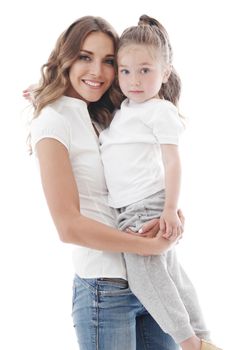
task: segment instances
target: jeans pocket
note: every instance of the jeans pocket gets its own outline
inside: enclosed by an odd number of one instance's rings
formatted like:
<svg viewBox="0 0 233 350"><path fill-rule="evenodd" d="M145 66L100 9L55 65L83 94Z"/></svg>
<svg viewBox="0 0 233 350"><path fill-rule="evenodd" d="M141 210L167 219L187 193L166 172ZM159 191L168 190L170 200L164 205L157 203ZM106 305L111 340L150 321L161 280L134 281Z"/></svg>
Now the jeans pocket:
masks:
<svg viewBox="0 0 233 350"><path fill-rule="evenodd" d="M110 296L108 297L115 296L121 296L130 294L131 292L127 281L122 279L116 280L112 279L106 280L102 279L98 279L97 281L98 285L98 294L101 296Z"/></svg>

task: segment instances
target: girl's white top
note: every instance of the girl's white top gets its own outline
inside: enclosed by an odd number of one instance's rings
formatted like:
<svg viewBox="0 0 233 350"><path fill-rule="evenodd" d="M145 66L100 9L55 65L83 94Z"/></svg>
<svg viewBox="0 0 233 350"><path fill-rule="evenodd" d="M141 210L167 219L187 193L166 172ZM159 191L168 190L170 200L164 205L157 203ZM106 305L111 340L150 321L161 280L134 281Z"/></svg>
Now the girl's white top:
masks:
<svg viewBox="0 0 233 350"><path fill-rule="evenodd" d="M121 109L117 111L109 128L100 133L101 152L104 168L106 181L109 192L109 205L115 208L120 208L141 200L163 189L165 185L164 180L164 171L161 154L160 144L178 144L180 135L184 128L183 124L176 108L171 102L154 98L143 103L132 102L127 99L122 102Z"/></svg>
<svg viewBox="0 0 233 350"><path fill-rule="evenodd" d="M33 120L31 128L31 137L33 149L36 155L36 147L37 142L44 138L52 138L57 140L63 144L68 150L71 164L79 192L81 212L85 216L98 221L112 227L115 227L116 221L116 214L115 210L109 207L107 198L108 196L103 168L99 150L99 142L91 121L85 101L69 97L63 96L55 102L43 108L39 116ZM90 278L105 277L122 278L126 279L126 270L122 254L96 250L76 245L74 250L73 257L75 271L81 278Z"/></svg>

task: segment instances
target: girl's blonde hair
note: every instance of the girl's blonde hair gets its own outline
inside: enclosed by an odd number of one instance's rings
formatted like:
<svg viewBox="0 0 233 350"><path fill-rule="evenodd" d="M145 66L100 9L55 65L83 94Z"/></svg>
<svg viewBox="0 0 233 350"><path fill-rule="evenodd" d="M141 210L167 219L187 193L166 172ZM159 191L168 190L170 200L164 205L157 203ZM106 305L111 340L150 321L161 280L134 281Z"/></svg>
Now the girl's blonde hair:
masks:
<svg viewBox="0 0 233 350"><path fill-rule="evenodd" d="M157 20L146 15L142 15L139 20L138 25L126 29L122 34L119 41L118 47L118 51L122 48L130 44L138 44L147 45L153 47L161 51L161 56L165 64L171 65L172 69L169 78L167 82L162 84L159 94L160 98L168 100L177 106L180 97L181 87L181 82L179 77L172 65L173 54L172 49L167 32L163 26Z"/></svg>
<svg viewBox="0 0 233 350"><path fill-rule="evenodd" d="M81 50L85 40L90 33L95 32L101 32L107 34L113 41L115 52L116 52L118 41L119 39L117 33L109 23L100 17L84 16L74 22L62 33L58 39L54 49L51 53L47 62L42 66L40 83L33 92L33 99L35 111L33 117L37 117L42 109L47 105L53 102L63 95L64 95L70 85L69 70L72 65L77 59ZM104 127L108 126L112 118L112 112L119 107L122 100L122 95L116 82L114 81L112 85L98 101L89 103L88 108L91 118Z"/></svg>

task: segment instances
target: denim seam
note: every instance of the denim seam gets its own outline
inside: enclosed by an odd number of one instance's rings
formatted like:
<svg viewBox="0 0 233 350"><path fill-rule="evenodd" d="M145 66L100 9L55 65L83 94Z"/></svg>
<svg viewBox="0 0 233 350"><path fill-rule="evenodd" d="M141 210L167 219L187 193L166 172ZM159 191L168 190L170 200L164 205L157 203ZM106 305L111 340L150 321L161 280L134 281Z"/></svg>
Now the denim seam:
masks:
<svg viewBox="0 0 233 350"><path fill-rule="evenodd" d="M144 326L142 322L142 325L139 326L139 330L141 334L142 341L144 349L145 350L147 350L147 347L144 335Z"/></svg>
<svg viewBox="0 0 233 350"><path fill-rule="evenodd" d="M99 297L98 284L96 284L96 288L95 292L96 296L96 350L99 350Z"/></svg>
<svg viewBox="0 0 233 350"><path fill-rule="evenodd" d="M82 285L86 288L90 290L94 293L95 293L95 288L89 284L89 283L85 281L85 279L80 278L79 280Z"/></svg>

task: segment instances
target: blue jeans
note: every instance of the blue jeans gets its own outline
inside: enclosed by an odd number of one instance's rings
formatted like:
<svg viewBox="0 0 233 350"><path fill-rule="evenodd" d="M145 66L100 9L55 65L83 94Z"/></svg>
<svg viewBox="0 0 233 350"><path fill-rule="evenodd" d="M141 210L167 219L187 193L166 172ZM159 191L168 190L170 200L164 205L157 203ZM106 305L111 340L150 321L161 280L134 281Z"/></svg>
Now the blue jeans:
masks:
<svg viewBox="0 0 233 350"><path fill-rule="evenodd" d="M131 291L128 286L127 282L121 279L116 280L94 279L81 279L76 275L74 279L73 290L73 306L72 311L73 321L79 344L80 350L177 350L179 348L168 334L164 333L158 325Z"/></svg>

